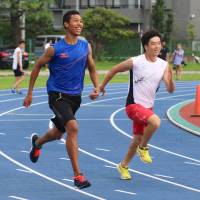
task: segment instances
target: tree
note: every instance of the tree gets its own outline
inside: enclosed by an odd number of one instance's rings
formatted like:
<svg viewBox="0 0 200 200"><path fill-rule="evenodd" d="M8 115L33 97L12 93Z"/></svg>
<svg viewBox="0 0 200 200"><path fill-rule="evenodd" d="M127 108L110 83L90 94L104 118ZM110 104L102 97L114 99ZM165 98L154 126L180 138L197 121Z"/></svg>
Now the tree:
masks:
<svg viewBox="0 0 200 200"><path fill-rule="evenodd" d="M88 40L91 44L93 48L95 57L97 58L98 57L100 52L103 48L107 41L111 41L119 39L128 38L130 38L134 36L134 32L130 30L129 31L130 22L128 19L108 9L102 8L96 8L94 9L88 10L83 17L84 23L85 24L84 35Z"/></svg>
<svg viewBox="0 0 200 200"><path fill-rule="evenodd" d="M171 34L173 30L173 14L171 10L167 11L167 14L165 22L164 31L163 36L167 43L168 41L169 43L171 36Z"/></svg>
<svg viewBox="0 0 200 200"><path fill-rule="evenodd" d="M164 1L162 0L157 0L155 6L153 7L152 14L152 22L153 28L157 29L158 30L162 33L163 33L164 29L164 21L165 17L164 10Z"/></svg>
<svg viewBox="0 0 200 200"><path fill-rule="evenodd" d="M190 21L187 26L187 38L190 40L194 40L195 39L197 34L196 33L195 25Z"/></svg>
<svg viewBox="0 0 200 200"><path fill-rule="evenodd" d="M52 0L33 0L35 1L29 0L1 0L1 8L2 10L5 6L7 8L10 15L9 22L10 20L10 28L6 27L11 30L10 31L9 37L12 43L16 45L18 41L22 38L21 32L22 24L22 17L26 15L26 32L28 37L34 37L36 34L44 32L47 30L52 29L52 16L50 12L46 8L47 4Z"/></svg>
<svg viewBox="0 0 200 200"><path fill-rule="evenodd" d="M152 22L153 28L158 30L162 35L164 39L168 42L169 42L173 28L173 15L172 10L166 10L164 5L164 1L162 0L157 0L153 8L152 13Z"/></svg>

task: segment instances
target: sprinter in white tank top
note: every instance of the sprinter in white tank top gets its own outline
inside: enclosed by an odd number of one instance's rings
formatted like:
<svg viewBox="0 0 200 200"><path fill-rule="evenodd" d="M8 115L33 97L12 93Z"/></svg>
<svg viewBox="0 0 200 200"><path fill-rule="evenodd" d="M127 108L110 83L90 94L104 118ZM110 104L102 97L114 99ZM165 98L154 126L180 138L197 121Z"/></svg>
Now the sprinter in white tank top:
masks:
<svg viewBox="0 0 200 200"><path fill-rule="evenodd" d="M152 161L151 157L149 154L147 145L150 139L155 132L160 126L160 118L153 112L153 108L155 97L155 95L161 81L163 80L166 86L167 91L170 93L174 92L175 88L172 75L172 70L169 66L167 62L159 58L158 58L161 48L161 36L158 32L154 30L150 30L143 34L141 40L144 50L144 54L128 59L123 62L118 64L111 69L107 74L101 86L100 85L100 90L104 95L105 91L105 87L109 81L113 78L113 76L119 72L130 71L130 79L129 92L127 97L126 106L126 111L128 116L133 122L133 129L134 137L132 140L127 153L124 159L118 164L117 168L120 174L122 179L131 179L131 176L128 170L128 166L133 157L137 151L142 161L146 163L151 163Z"/></svg>

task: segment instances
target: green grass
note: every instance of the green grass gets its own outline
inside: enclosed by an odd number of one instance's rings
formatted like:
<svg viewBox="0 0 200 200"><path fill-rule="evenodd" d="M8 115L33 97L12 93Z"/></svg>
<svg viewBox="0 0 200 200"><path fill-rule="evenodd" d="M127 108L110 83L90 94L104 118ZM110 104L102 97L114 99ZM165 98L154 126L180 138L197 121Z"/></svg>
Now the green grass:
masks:
<svg viewBox="0 0 200 200"><path fill-rule="evenodd" d="M4 77L0 77L0 89L7 89L11 88L11 87L14 82L14 77L12 76L2 76ZM116 76L111 80L111 83L124 83L128 82L129 79L128 74L124 75L120 75L120 74ZM46 86L46 82L48 77L46 76L39 76L36 81L35 86L36 87L44 87ZM24 81L22 83L21 87L23 88L27 88L28 86L29 81L29 77L26 77ZM87 76L86 74L85 79L85 84L91 84L91 81L88 74ZM102 81L104 77L104 75L100 75L100 81Z"/></svg>
<svg viewBox="0 0 200 200"><path fill-rule="evenodd" d="M12 85L14 81L14 77L12 76L7 76L5 77L0 77L0 89L7 89L11 88ZM128 83L129 81L129 75L127 74L118 74L109 82L112 83ZM182 81L191 81L200 80L200 74L183 74L182 79ZM46 86L47 76L39 76L35 84L35 87L44 87ZM29 77L26 77L22 84L22 88L27 88L28 86L29 81ZM91 84L91 82L88 74L87 76L86 74L85 79L85 84ZM99 77L100 77L100 82L102 82L104 75L101 74Z"/></svg>
<svg viewBox="0 0 200 200"><path fill-rule="evenodd" d="M0 77L0 89L7 89L11 88L13 84L15 79L14 80L14 76L2 76L4 77ZM38 87L45 87L47 78L46 76L39 76L36 82L35 86ZM26 76L25 80L22 82L21 87L23 88L27 88L28 86L29 81L29 77Z"/></svg>
<svg viewBox="0 0 200 200"><path fill-rule="evenodd" d="M187 65L183 67L183 71L200 71L200 64L192 63L188 63Z"/></svg>
<svg viewBox="0 0 200 200"><path fill-rule="evenodd" d="M108 70L110 69L115 65L121 62L122 61L98 61L97 63L96 61L96 66L97 70ZM184 66L183 69L185 71L200 71L200 64L192 63L187 63L187 66ZM29 70L31 71L33 67L33 64L30 64L29 66ZM2 70L5 71L11 71L9 70ZM42 70L45 70L45 68L42 68Z"/></svg>
<svg viewBox="0 0 200 200"><path fill-rule="evenodd" d="M14 76L0 76L0 89L10 89L14 81ZM97 69L98 70L108 70L113 66L120 62L118 61L100 61L96 63ZM129 80L129 78L127 74L117 74L111 81L111 83L127 83ZM194 73L192 74L183 74L182 79L184 81L189 81L200 80L200 74ZM183 68L184 71L200 71L200 64L188 63L186 67L185 65ZM39 76L36 82L35 87L45 87L46 85L46 83L47 77L43 76ZM24 81L23 80L22 86L23 88L27 88L28 86L29 79L28 75ZM91 82L88 75L86 75L85 80L85 84L91 84ZM100 75L100 82L103 80L104 76L105 75ZM5 72L11 72L11 70L2 70ZM46 69L41 69L44 70Z"/></svg>

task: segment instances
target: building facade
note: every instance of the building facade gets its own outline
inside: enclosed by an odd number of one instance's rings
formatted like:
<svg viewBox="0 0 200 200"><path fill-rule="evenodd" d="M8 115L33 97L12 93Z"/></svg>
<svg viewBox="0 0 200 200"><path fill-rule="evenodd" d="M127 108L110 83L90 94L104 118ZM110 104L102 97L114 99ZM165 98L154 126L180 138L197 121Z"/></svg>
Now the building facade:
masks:
<svg viewBox="0 0 200 200"><path fill-rule="evenodd" d="M49 8L53 11L54 19L54 28L58 29L62 28L62 17L65 12L71 9L78 9L82 15L85 11L85 10L89 8L94 8L98 6L108 8L129 18L131 22L133 29L139 32L142 30L145 31L151 27L151 16L152 8L156 1L157 0L57 0L56 3L50 5ZM174 17L174 21L173 38L180 39L187 39L187 27L189 23L193 24L195 27L196 39L200 39L200 0L164 0L165 5L165 9L173 11Z"/></svg>

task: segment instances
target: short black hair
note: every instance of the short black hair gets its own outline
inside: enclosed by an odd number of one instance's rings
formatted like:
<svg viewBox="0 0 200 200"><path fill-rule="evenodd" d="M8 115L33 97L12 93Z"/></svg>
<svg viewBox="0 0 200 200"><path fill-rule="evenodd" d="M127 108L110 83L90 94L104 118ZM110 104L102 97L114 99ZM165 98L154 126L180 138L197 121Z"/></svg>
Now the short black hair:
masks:
<svg viewBox="0 0 200 200"><path fill-rule="evenodd" d="M71 17L71 15L80 15L80 12L76 10L71 10L67 12L66 12L63 17L63 25L64 27L64 22L69 22Z"/></svg>
<svg viewBox="0 0 200 200"><path fill-rule="evenodd" d="M19 45L23 43L25 44L25 41L24 40L20 40L18 43Z"/></svg>
<svg viewBox="0 0 200 200"><path fill-rule="evenodd" d="M145 51L145 50L144 46L148 44L151 38L156 37L156 36L160 38L161 42L162 41L162 37L160 33L156 30L153 29L153 30L146 31L142 36L141 40L144 51Z"/></svg>

